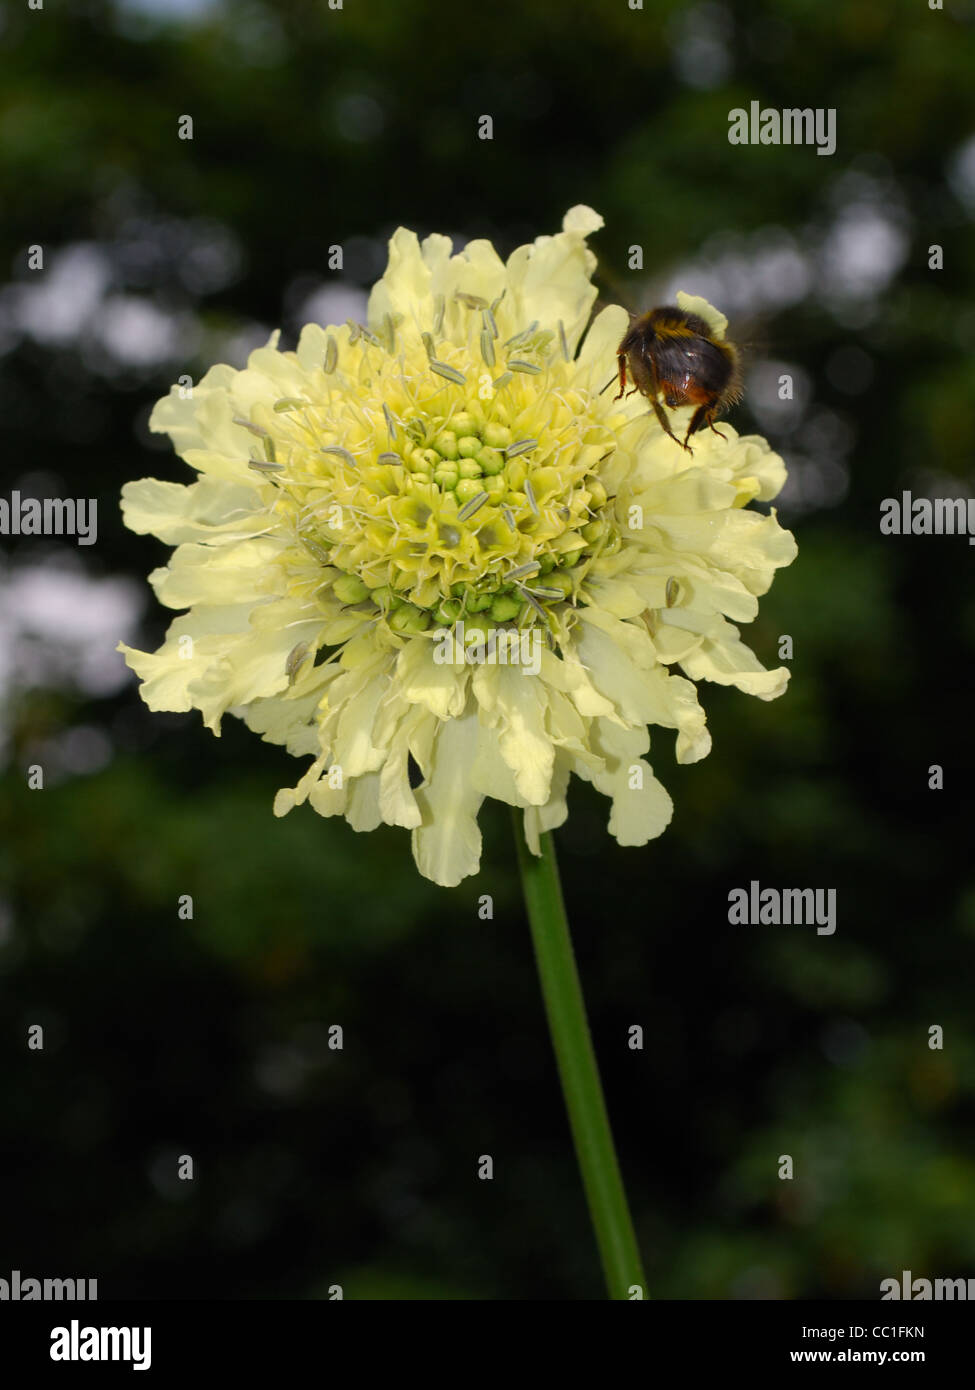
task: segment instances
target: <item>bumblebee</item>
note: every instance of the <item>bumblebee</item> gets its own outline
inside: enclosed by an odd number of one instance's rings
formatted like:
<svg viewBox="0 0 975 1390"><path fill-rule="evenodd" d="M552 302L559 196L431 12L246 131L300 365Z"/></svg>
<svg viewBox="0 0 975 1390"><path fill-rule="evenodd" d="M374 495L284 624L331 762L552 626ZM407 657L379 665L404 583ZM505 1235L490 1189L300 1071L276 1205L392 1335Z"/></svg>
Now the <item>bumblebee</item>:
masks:
<svg viewBox="0 0 975 1390"><path fill-rule="evenodd" d="M695 408L681 446L690 453L689 437L706 425L722 438L726 437L714 427L714 418L741 397L740 359L734 345L717 337L703 318L671 305L654 309L636 318L617 348L620 388L615 400L624 396L628 371L635 390L648 397L662 429L679 444L662 405L671 409L689 405Z"/></svg>

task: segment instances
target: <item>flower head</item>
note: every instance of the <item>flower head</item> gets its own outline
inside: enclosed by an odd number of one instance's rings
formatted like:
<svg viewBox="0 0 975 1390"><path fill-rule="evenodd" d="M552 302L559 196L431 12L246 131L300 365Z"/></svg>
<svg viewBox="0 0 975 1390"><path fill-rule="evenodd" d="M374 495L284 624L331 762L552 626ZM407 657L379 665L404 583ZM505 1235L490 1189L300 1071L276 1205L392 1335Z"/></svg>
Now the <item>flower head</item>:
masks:
<svg viewBox="0 0 975 1390"><path fill-rule="evenodd" d="M586 236L603 224L591 208L575 207L560 232L519 248L504 263L487 241L473 241L455 256L448 238L399 229L391 239L388 268L369 298L368 325L306 326L294 352L281 352L276 335L239 370L216 365L190 393L174 387L150 417L200 477L188 485L143 478L122 490L126 524L177 546L167 566L149 576L160 602L182 610L156 654L121 647L151 709L198 710L215 734L225 712L312 763L295 788L279 791L273 808L280 816L306 800L323 816L342 815L359 831L385 822L411 829L420 872L448 886L478 870L478 811L486 796L523 808L529 845L565 819L567 782L574 772L612 799L609 827L623 845L643 845L668 825L673 803L645 760L651 724L677 730L677 759L692 763L709 752L710 740L694 681L712 680L770 700L786 688L787 670L765 671L732 623L752 620L777 568L794 559L795 543L774 517L746 508L749 500L774 498L785 478L783 461L757 436L696 434L692 458L667 436L641 396L618 400L606 388L629 316L618 306L600 312L582 340L596 294ZM725 319L701 299L679 295L680 306L705 317L720 337Z"/></svg>

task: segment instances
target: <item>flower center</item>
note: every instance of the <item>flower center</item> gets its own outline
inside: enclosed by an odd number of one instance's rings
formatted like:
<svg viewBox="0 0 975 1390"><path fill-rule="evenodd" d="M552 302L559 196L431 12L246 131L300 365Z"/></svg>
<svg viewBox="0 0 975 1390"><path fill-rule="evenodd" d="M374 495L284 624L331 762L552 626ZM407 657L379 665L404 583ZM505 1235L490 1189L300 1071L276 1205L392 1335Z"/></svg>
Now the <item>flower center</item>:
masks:
<svg viewBox="0 0 975 1390"><path fill-rule="evenodd" d="M263 438L264 456L251 464L276 486L275 509L293 528L303 566L315 562L317 587L327 583L340 603L373 613L393 631L410 635L478 613L497 624L524 627L539 623L556 632L555 609L577 600L592 559L622 545L597 468L615 447L613 433L599 422L590 393L573 385L563 332L539 331L536 323L500 343L491 307L469 295L452 307L467 330L467 342L436 341L444 318L441 304L430 332L406 334L388 314L379 337L355 324L328 339L322 365L306 374L303 396L281 398L272 408L255 406L248 427Z"/></svg>

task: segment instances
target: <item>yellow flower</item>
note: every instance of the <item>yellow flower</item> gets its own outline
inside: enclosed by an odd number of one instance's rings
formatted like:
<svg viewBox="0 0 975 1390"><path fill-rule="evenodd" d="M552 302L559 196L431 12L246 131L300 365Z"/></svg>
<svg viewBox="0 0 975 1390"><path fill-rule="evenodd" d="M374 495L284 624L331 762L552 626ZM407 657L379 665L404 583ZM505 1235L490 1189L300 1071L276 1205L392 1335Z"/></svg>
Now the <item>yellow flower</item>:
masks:
<svg viewBox="0 0 975 1390"><path fill-rule="evenodd" d="M772 516L746 509L749 500L774 498L785 479L784 465L761 438L697 434L692 457L664 434L644 398L605 391L629 317L621 307L606 308L582 337L596 296L586 236L603 224L591 208L572 208L561 232L517 249L504 264L488 241L472 241L456 256L448 238L399 229L391 239L388 268L369 298L368 326L305 327L295 352L279 352L276 335L239 370L216 365L189 394L177 388L157 404L150 421L201 476L188 486L148 478L123 489L125 523L178 547L150 580L161 603L184 610L154 655L121 646L151 709L198 710L216 734L227 711L312 764L294 788L276 794L278 816L307 800L322 816L343 815L357 831L388 823L411 829L418 869L439 884L452 885L478 870L481 840L476 817L486 796L523 808L528 844L564 821L570 773L589 781L612 800L609 828L623 845L640 845L664 831L673 803L646 763L650 724L677 730L677 759L695 762L711 743L693 681L712 680L770 700L783 692L789 673L765 670L732 624L752 620L777 568L794 559L795 543ZM723 333L724 318L700 299L677 297Z"/></svg>

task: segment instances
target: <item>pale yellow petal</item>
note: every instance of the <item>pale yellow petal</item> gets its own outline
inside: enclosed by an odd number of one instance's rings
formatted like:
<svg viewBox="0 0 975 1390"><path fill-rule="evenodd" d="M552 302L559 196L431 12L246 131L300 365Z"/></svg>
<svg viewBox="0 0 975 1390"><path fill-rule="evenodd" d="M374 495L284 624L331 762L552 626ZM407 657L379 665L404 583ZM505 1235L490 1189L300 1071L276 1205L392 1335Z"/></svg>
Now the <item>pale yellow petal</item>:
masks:
<svg viewBox="0 0 975 1390"><path fill-rule="evenodd" d="M531 246L523 246L513 252L507 263L507 294L504 308L509 320L525 325L537 320L542 327L553 331L561 320L571 356L574 351L598 295L590 279L596 267L596 257L586 244L584 228L596 230L590 218L575 215L568 217L566 229L554 236L541 236Z"/></svg>
<svg viewBox="0 0 975 1390"><path fill-rule="evenodd" d="M677 291L675 297L677 305L687 313L696 315L704 320L709 326L714 337L721 340L725 337L728 324L727 317L713 306L704 298L681 291Z"/></svg>
<svg viewBox="0 0 975 1390"><path fill-rule="evenodd" d="M477 814L483 798L470 784L469 769L477 747L478 728L477 713L472 710L441 724L437 733L433 753L433 764L426 783L415 793L423 823L412 832L413 853L420 872L442 886L455 886L464 878L477 872L480 864L481 836L477 823Z"/></svg>
<svg viewBox="0 0 975 1390"><path fill-rule="evenodd" d="M150 478L127 482L122 489L122 509L125 526L138 534L153 534L168 544L175 545L190 541L206 541L212 545L228 544L243 537L258 535L268 529L271 523L256 487L228 483L214 478L202 478L195 483L187 485Z"/></svg>

